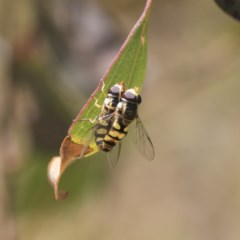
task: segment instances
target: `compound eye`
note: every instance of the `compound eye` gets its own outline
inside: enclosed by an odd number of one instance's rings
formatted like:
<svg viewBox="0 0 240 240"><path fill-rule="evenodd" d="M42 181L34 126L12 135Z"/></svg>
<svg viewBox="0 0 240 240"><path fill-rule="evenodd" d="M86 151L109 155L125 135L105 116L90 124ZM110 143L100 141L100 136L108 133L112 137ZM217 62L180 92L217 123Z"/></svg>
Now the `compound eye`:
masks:
<svg viewBox="0 0 240 240"><path fill-rule="evenodd" d="M109 89L108 93L114 95L119 96L120 95L122 91L122 87L119 85L117 84L115 85Z"/></svg>
<svg viewBox="0 0 240 240"><path fill-rule="evenodd" d="M142 101L142 99L140 95L138 95L137 98L137 102L139 105Z"/></svg>
<svg viewBox="0 0 240 240"><path fill-rule="evenodd" d="M123 95L123 96L126 100L133 101L134 100L136 96L132 90L127 90Z"/></svg>
<svg viewBox="0 0 240 240"><path fill-rule="evenodd" d="M139 104L141 103L141 96L139 94L138 95L134 89L130 89L126 91L123 95L124 98L128 101L133 102Z"/></svg>

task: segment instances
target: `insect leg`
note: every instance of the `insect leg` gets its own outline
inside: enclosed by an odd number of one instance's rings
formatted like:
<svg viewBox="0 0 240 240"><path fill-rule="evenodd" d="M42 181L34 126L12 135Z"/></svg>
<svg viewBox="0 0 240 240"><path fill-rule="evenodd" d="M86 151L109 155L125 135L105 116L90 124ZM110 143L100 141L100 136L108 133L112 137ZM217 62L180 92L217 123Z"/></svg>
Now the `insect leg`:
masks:
<svg viewBox="0 0 240 240"><path fill-rule="evenodd" d="M92 123L93 124L97 121L98 117L97 115L94 119L89 118L87 119L73 119L73 122L84 121L88 121Z"/></svg>

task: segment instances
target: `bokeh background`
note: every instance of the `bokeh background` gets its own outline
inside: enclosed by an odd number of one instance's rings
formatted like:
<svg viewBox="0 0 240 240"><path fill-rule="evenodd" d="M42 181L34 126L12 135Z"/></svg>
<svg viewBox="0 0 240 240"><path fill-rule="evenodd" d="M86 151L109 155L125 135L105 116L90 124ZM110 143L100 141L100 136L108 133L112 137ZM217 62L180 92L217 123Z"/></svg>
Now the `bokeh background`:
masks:
<svg viewBox="0 0 240 240"><path fill-rule="evenodd" d="M132 141L131 133L124 141L119 163L115 169L109 169L105 161L106 155L99 153L76 162L65 172L61 181L61 187L70 191L70 195L64 202L56 202L53 197L53 191L47 180L47 164L53 155L57 155L61 141L66 136L68 128L82 106L96 86L130 30L140 15L145 4L144 0L57 0L46 1L36 0L0 0L0 240L60 240L64 239L111 240L147 240L151 239L180 240L238 240L240 236L240 131L240 24L222 12L213 1L171 0L156 0L153 5L149 28L149 52L148 71L142 94L143 100L139 113L155 146L156 158L151 162L145 161L138 153Z"/></svg>

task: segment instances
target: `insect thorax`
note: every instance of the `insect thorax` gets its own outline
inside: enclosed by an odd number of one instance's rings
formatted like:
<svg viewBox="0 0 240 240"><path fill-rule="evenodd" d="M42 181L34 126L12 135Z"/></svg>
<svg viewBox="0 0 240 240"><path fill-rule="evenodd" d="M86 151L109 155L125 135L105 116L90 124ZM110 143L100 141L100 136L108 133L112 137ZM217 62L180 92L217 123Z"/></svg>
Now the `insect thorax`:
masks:
<svg viewBox="0 0 240 240"><path fill-rule="evenodd" d="M137 104L129 102L122 102L118 104L117 110L116 110L119 116L123 118L123 120L125 120L128 124L136 118L137 112Z"/></svg>

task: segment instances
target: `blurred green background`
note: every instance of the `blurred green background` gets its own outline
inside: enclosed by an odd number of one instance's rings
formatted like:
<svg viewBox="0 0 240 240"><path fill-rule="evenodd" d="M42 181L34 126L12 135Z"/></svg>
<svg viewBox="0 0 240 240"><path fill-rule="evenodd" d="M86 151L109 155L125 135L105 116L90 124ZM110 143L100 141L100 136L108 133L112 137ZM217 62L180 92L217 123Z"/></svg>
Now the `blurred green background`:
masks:
<svg viewBox="0 0 240 240"><path fill-rule="evenodd" d="M149 51L148 72L142 94L143 102L138 112L155 146L156 156L154 162L147 162L138 153L132 141L131 134L124 140L120 160L115 170L109 169L105 162L106 154L97 154L76 162L65 172L61 181L61 188L71 191L69 196L64 202L56 202L53 198L53 191L47 180L46 168L49 161L53 155L58 155L58 149L71 123L86 100L93 91L133 25L140 15L145 4L144 0L89 0L50 1L32 0L0 0L0 240L60 240L64 239L113 240L147 240L151 239L188 240L236 240L240 238L240 107L240 24L224 14L213 1L169 0L156 0L153 5L149 28Z"/></svg>

